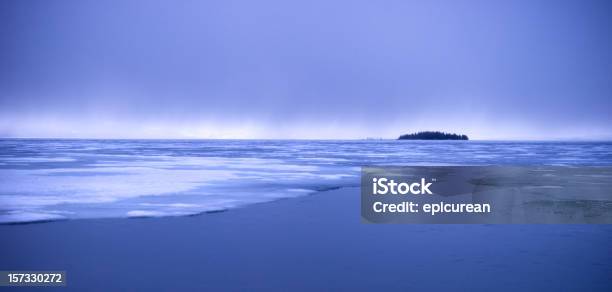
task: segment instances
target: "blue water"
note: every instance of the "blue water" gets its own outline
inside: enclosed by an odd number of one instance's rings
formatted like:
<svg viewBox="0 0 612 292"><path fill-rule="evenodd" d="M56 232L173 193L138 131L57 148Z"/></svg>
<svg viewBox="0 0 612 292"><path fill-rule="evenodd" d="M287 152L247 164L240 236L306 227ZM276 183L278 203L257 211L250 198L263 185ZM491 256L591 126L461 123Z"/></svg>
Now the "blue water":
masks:
<svg viewBox="0 0 612 292"><path fill-rule="evenodd" d="M364 165L521 165L527 164L566 165L612 165L612 142L502 142L480 141L405 141L383 140L339 141L278 140L81 140L1 139L0 144L0 223L84 218L169 216L187 215L232 208L249 204L305 195L325 189L358 185L360 167Z"/></svg>

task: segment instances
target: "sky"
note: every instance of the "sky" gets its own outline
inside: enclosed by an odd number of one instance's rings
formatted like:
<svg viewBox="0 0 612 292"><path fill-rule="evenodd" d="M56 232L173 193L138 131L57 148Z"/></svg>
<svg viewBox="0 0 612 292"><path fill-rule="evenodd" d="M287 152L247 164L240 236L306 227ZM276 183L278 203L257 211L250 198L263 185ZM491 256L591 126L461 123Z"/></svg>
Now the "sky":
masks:
<svg viewBox="0 0 612 292"><path fill-rule="evenodd" d="M69 0L0 0L0 137L125 138L199 138L332 139L395 138L401 134L422 130L439 130L466 134L474 139L612 139L612 1L405 1L319 0L297 1L270 0L248 1Z"/></svg>

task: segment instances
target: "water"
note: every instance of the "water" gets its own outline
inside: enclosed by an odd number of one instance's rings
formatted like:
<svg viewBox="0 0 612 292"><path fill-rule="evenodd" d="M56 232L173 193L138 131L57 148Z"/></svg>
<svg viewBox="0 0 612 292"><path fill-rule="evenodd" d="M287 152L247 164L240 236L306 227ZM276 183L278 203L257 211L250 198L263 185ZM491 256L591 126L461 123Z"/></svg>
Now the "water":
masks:
<svg viewBox="0 0 612 292"><path fill-rule="evenodd" d="M162 216L175 216L222 210L250 204L305 195L322 190L359 184L359 170L362 165L583 165L612 165L612 142L511 142L469 141L405 141L383 140L341 141L276 140L81 140L1 139L0 144L0 223L87 218Z"/></svg>

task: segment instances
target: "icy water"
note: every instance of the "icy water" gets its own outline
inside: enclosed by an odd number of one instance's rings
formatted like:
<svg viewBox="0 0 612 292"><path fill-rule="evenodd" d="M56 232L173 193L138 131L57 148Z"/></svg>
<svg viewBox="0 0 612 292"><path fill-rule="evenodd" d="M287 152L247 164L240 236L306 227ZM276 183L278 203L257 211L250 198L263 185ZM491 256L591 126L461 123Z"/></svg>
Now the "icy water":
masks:
<svg viewBox="0 0 612 292"><path fill-rule="evenodd" d="M612 165L612 142L502 142L480 141L398 141L392 140L328 141L288 140L81 140L1 139L0 144L0 223L8 223L83 218L166 216L188 215L221 210L249 204L305 195L318 191L347 186L359 186L359 167L366 165Z"/></svg>

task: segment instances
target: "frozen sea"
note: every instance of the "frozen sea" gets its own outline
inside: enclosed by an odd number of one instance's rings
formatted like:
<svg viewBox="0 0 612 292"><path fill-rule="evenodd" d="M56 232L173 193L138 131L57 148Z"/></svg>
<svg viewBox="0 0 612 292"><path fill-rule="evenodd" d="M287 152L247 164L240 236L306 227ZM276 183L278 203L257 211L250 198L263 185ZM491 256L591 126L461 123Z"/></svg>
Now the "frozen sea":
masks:
<svg viewBox="0 0 612 292"><path fill-rule="evenodd" d="M369 165L612 165L612 142L531 142L471 141L322 140L123 140L1 139L0 144L0 223L19 223L39 221L86 218L181 216L223 210L251 204L305 195L319 191L342 187L358 186L360 166Z"/></svg>

